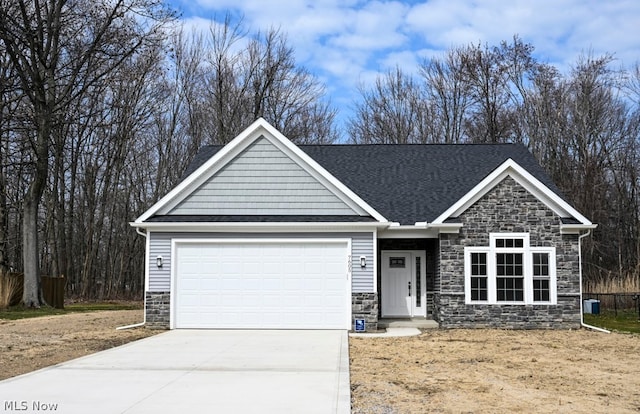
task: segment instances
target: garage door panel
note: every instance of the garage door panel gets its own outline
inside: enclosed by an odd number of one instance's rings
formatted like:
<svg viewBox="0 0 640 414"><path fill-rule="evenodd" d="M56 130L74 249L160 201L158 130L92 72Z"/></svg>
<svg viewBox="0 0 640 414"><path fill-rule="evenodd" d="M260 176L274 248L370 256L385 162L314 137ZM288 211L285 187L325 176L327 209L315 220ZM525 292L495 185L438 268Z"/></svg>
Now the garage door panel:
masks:
<svg viewBox="0 0 640 414"><path fill-rule="evenodd" d="M312 328L347 329L350 304L347 274L347 242L332 242L322 243L302 241L298 243L276 242L224 243L186 243L177 245L175 279L174 328L272 328L307 329Z"/></svg>
<svg viewBox="0 0 640 414"><path fill-rule="evenodd" d="M277 278L270 277L266 277L260 281L262 288L263 291L268 291L281 290L283 284L281 279Z"/></svg>
<svg viewBox="0 0 640 414"><path fill-rule="evenodd" d="M261 273L262 265L261 263L256 261L257 262L243 262L242 265L242 272L245 274L250 274L257 275Z"/></svg>
<svg viewBox="0 0 640 414"><path fill-rule="evenodd" d="M187 293L182 296L182 301L185 308L192 306L199 306L200 304L200 299L201 295L197 294L191 294Z"/></svg>
<svg viewBox="0 0 640 414"><path fill-rule="evenodd" d="M202 280L198 275L189 275L183 279L182 287L184 292L194 291L198 291L200 288Z"/></svg>
<svg viewBox="0 0 640 414"><path fill-rule="evenodd" d="M339 280L326 280L324 286L326 291L328 292L341 293L343 288L343 281Z"/></svg>
<svg viewBox="0 0 640 414"><path fill-rule="evenodd" d="M200 280L200 288L204 291L208 291L206 292L213 291L211 292L216 291L220 288L220 280L216 278L206 277L205 277Z"/></svg>

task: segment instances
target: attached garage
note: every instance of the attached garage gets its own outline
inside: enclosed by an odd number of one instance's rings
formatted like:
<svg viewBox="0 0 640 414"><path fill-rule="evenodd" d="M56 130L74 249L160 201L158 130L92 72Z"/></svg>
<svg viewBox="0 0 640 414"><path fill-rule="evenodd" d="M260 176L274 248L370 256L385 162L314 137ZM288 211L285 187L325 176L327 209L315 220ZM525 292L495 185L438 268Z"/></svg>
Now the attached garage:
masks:
<svg viewBox="0 0 640 414"><path fill-rule="evenodd" d="M349 263L350 241L346 239L273 239L201 240L174 240L173 247L174 266L172 270L172 328L239 329L349 329L351 310L351 288Z"/></svg>

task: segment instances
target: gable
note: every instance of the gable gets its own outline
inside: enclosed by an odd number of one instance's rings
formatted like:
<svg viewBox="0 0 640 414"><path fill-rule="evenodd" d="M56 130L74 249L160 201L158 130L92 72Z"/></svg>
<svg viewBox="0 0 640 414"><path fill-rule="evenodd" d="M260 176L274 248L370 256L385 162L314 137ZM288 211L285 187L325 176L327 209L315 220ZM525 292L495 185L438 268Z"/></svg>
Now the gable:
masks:
<svg viewBox="0 0 640 414"><path fill-rule="evenodd" d="M158 213L169 215L359 215L359 214L280 149L262 135L175 206L168 211Z"/></svg>
<svg viewBox="0 0 640 414"><path fill-rule="evenodd" d="M134 227L150 227L146 223L156 222L191 227L200 223L244 222L250 224L256 222L317 222L336 223L357 221L387 223L385 218L343 183L307 155L261 117L230 142L221 148L206 147L207 151L200 152L187 170L187 175L181 182L132 223Z"/></svg>
<svg viewBox="0 0 640 414"><path fill-rule="evenodd" d="M588 219L583 216L561 197L519 165L513 159L509 159L482 180L473 188L451 206L435 220L432 224L440 225L455 219L469 209L479 200L507 179L511 179L542 203L562 221L566 220L580 223L573 226L561 226L562 231L573 231L578 230L584 226L591 228L595 227ZM517 197L512 197L511 204L518 205Z"/></svg>
<svg viewBox="0 0 640 414"><path fill-rule="evenodd" d="M539 235L548 235L551 226L560 226L561 218L547 205L529 191L515 179L510 176L506 176L467 209L458 216L458 220L464 223L465 228L471 226L480 232L475 236L482 238L481 245L488 245L489 233L512 233L533 232ZM557 228L552 231L557 232Z"/></svg>

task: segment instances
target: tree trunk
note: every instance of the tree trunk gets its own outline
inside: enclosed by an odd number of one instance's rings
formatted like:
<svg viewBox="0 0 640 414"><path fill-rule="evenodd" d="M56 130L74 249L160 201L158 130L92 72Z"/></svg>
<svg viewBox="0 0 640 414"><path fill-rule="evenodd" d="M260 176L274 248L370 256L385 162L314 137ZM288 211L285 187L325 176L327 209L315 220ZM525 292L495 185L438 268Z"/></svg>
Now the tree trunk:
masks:
<svg viewBox="0 0 640 414"><path fill-rule="evenodd" d="M39 272L38 237L37 227L38 211L38 202L34 197L33 190L33 184L24 201L23 234L24 284L23 297L22 301L25 307L33 308L37 308L45 304L42 298L41 285L41 280Z"/></svg>
<svg viewBox="0 0 640 414"><path fill-rule="evenodd" d="M23 211L23 251L24 277L23 306L30 308L37 308L45 304L42 293L39 267L38 216L39 205L46 185L48 173L48 137L51 129L47 120L51 117L41 119L38 126L38 130L34 177L24 198Z"/></svg>
<svg viewBox="0 0 640 414"><path fill-rule="evenodd" d="M9 237L7 213L6 184L5 175L3 167L0 164L0 274L7 272L9 270L7 249L8 243L7 239ZM0 153L0 162L4 162L3 158ZM0 147L0 151L2 151L3 147Z"/></svg>

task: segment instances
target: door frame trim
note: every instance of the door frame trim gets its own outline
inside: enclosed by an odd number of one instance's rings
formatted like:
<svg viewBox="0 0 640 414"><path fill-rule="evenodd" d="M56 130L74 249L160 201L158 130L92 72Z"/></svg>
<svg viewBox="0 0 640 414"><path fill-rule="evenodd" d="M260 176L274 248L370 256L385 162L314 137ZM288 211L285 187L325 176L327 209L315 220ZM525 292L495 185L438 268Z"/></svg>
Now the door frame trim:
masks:
<svg viewBox="0 0 640 414"><path fill-rule="evenodd" d="M423 250L380 250L380 256L381 288L382 288L384 278L386 277L385 270L386 258L390 254L410 254L411 270L411 278L412 286L414 287L413 292L415 292L415 258L417 256L421 257L420 271L421 279L421 307L416 307L415 293L412 297L410 313L406 318L417 317L426 317L427 313L427 305L426 264L426 252ZM397 315L391 315L385 314L383 305L385 293L384 290L380 288L380 314L382 318L389 317L401 317Z"/></svg>

